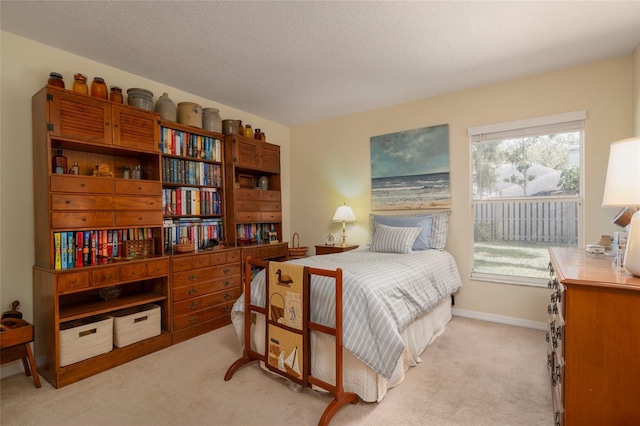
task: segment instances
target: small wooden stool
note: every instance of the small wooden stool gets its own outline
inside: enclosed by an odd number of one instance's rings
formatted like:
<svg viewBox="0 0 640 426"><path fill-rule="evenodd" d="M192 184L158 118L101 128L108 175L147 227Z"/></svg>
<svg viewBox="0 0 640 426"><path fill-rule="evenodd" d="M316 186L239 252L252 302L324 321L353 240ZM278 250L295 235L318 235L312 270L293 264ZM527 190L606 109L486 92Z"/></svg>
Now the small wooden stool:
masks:
<svg viewBox="0 0 640 426"><path fill-rule="evenodd" d="M0 319L0 364L4 364L21 358L26 376L31 376L33 371L33 379L36 387L40 388L41 384L33 354L31 349L30 342L33 341L33 325L21 319L11 318Z"/></svg>

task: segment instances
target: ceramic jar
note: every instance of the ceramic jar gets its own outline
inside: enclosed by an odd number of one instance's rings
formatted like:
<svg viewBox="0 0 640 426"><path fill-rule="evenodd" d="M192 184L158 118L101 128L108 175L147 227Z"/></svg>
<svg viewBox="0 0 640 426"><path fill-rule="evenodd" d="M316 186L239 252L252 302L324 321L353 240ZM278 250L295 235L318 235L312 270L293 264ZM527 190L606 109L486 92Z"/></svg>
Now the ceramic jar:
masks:
<svg viewBox="0 0 640 426"><path fill-rule="evenodd" d="M209 131L213 132L222 133L222 122L221 118L219 114L219 110L215 108L203 108L203 120L202 118L203 125L203 129Z"/></svg>
<svg viewBox="0 0 640 426"><path fill-rule="evenodd" d="M258 188L262 190L268 190L269 182L268 177L266 176L260 176L258 179Z"/></svg>
<svg viewBox="0 0 640 426"><path fill-rule="evenodd" d="M127 100L129 105L146 110L151 111L153 110L153 93L145 89L137 88L131 88L127 90Z"/></svg>
<svg viewBox="0 0 640 426"><path fill-rule="evenodd" d="M123 104L123 97L121 88L116 86L111 86L111 90L109 96L110 100L117 103L122 104Z"/></svg>
<svg viewBox="0 0 640 426"><path fill-rule="evenodd" d="M94 78L91 84L91 96L101 99L108 100L108 91L107 86L103 78L99 77L94 77Z"/></svg>
<svg viewBox="0 0 640 426"><path fill-rule="evenodd" d="M63 78L61 74L55 72L51 72L49 76L48 83L48 85L57 86L55 87L65 88L65 84L63 80Z"/></svg>
<svg viewBox="0 0 640 426"><path fill-rule="evenodd" d="M222 133L225 135L238 134L238 131L240 123L239 120L225 119L226 120L222 120Z"/></svg>
<svg viewBox="0 0 640 426"><path fill-rule="evenodd" d="M178 123L187 125L199 128L202 128L202 107L196 103L190 102L182 102L178 104L178 114L177 112Z"/></svg>
<svg viewBox="0 0 640 426"><path fill-rule="evenodd" d="M163 94L156 102L155 107L155 111L161 114L160 115L161 119L170 121L175 122L177 121L177 108L175 104L169 97L167 93L163 93Z"/></svg>
<svg viewBox="0 0 640 426"><path fill-rule="evenodd" d="M84 74L78 73L76 73L75 75L74 73L73 91L77 93L86 94L88 94L88 91L87 78Z"/></svg>

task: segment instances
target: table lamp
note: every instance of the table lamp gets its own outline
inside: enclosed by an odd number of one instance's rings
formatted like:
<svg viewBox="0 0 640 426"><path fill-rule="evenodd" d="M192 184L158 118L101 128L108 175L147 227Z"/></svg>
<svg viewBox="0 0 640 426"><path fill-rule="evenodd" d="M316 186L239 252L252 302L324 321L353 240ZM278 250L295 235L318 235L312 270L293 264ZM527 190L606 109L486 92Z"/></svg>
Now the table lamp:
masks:
<svg viewBox="0 0 640 426"><path fill-rule="evenodd" d="M345 226L346 222L355 222L356 219L352 209L345 204L337 208L335 213L332 219L333 222L342 222L342 246L345 247L346 245L346 231Z"/></svg>
<svg viewBox="0 0 640 426"><path fill-rule="evenodd" d="M640 207L640 136L611 143L602 207ZM633 214L629 225L624 264L625 269L634 276L640 276L640 210Z"/></svg>

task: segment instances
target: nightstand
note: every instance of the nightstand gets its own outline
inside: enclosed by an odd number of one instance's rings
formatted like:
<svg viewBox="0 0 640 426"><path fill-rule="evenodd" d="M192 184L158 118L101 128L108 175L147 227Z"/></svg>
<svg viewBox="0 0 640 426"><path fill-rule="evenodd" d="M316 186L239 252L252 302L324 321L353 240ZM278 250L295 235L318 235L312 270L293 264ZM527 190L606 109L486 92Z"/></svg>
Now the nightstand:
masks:
<svg viewBox="0 0 640 426"><path fill-rule="evenodd" d="M332 246L326 245L315 245L316 255L323 255L328 254L339 253L348 251L353 250L359 247L359 245L345 245L347 246L337 245Z"/></svg>

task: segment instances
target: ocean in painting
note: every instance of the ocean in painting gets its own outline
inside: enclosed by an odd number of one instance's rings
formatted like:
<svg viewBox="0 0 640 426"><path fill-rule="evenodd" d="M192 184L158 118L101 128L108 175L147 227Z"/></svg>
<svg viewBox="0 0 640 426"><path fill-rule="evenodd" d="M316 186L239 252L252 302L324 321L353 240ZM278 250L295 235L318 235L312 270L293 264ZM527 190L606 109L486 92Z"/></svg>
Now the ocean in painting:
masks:
<svg viewBox="0 0 640 426"><path fill-rule="evenodd" d="M372 178L372 210L420 209L431 208L450 208L450 175L448 171L442 173L422 174L418 175Z"/></svg>

